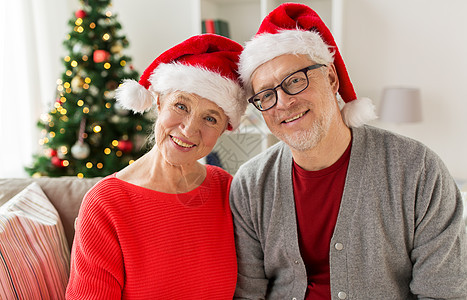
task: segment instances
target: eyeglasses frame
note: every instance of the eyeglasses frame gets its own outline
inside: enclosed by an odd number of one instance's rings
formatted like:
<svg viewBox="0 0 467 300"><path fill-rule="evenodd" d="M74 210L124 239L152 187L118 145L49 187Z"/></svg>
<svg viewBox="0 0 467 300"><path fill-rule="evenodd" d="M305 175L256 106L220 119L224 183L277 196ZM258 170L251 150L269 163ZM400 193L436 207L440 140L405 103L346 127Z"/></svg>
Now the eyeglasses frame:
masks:
<svg viewBox="0 0 467 300"><path fill-rule="evenodd" d="M273 88L263 89L265 90L260 91L248 99L248 102L252 104L255 108L262 112L268 110L272 108L277 104L278 98L277 89L280 87L286 94L291 95L296 95L302 92L306 89L307 89L309 85L309 81L307 73L310 70L317 69L321 67L326 67L326 65L324 64L315 64L313 65L312 65L296 71L286 76L278 85ZM299 72L303 72L305 75L307 79L307 83L305 87L301 90L295 93L291 93L282 87L282 84L290 77ZM275 97L275 101L273 105L266 109L262 109L255 105L254 103L254 99L257 95L270 90L274 91Z"/></svg>

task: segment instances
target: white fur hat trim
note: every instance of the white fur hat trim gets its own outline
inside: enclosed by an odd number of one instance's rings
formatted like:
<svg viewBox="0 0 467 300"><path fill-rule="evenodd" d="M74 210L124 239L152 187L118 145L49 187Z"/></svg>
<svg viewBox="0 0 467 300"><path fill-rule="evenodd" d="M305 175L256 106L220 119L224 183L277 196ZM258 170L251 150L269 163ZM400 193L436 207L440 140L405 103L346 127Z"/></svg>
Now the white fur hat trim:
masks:
<svg viewBox="0 0 467 300"><path fill-rule="evenodd" d="M117 89L116 97L123 107L139 112L143 112L152 107L155 98L151 92L156 92L162 94L178 91L193 93L212 101L222 108L229 119L230 124L234 130L239 126L241 117L245 112L247 104L243 90L237 82L201 67L190 66L177 63L160 64L151 75L149 79L151 85L148 90L134 80L125 80L123 84Z"/></svg>
<svg viewBox="0 0 467 300"><path fill-rule="evenodd" d="M164 94L168 92L181 91L189 93L193 93L212 101L224 110L225 114L230 118L229 122L234 130L239 126L241 117L245 112L247 104L243 90L239 84L235 81L202 67L191 66L178 63L160 64L154 71L149 80L151 83L150 90Z"/></svg>
<svg viewBox="0 0 467 300"><path fill-rule="evenodd" d="M325 44L319 33L312 31L298 30L283 30L274 34L268 33L257 35L245 44L244 50L240 56L239 67L240 77L250 97L254 94L251 84L251 77L255 70L261 65L279 56L286 54L303 54L307 55L316 63L325 64L329 64L333 62L334 51L330 51L330 47Z"/></svg>

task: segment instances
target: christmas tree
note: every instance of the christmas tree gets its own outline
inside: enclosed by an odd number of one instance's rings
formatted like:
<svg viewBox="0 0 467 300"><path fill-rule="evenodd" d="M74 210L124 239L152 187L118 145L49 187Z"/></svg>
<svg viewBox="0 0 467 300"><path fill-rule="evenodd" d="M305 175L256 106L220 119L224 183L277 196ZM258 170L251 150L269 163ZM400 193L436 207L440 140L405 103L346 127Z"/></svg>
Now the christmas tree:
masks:
<svg viewBox="0 0 467 300"><path fill-rule="evenodd" d="M146 152L145 140L152 123L147 114L136 115L122 108L115 100L115 90L124 78L137 79L138 75L131 65L131 59L121 51L129 45L125 36L117 33L122 27L110 10L111 0L89 0L80 2L82 6L68 22L71 29L64 42L68 55L63 58L65 71L57 82L57 96L51 110L39 120L38 125L42 130L42 136L39 142L42 146L42 152L34 156L33 165L25 170L32 176L68 176L89 177L106 176L125 167Z"/></svg>

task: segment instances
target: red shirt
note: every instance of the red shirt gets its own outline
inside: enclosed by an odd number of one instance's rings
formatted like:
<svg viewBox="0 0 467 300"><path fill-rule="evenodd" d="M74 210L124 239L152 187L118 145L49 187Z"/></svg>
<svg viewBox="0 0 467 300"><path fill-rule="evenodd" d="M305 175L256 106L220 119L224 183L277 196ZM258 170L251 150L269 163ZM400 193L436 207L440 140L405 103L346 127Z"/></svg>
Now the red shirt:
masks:
<svg viewBox="0 0 467 300"><path fill-rule="evenodd" d="M207 176L202 185L190 192L179 194L168 194L146 189L118 179L113 175L102 180L88 192L83 201L79 214L71 259L71 272L67 292L66 299L232 299L236 285L237 269L232 219L228 198L232 176L219 168L207 165Z"/></svg>
<svg viewBox="0 0 467 300"><path fill-rule="evenodd" d="M307 269L308 286L305 299L331 299L330 288L330 273L329 258L330 244L337 218L343 192L350 155L351 142L344 153L334 164L327 168L317 171L307 171L303 169L294 162L293 167L293 182L298 228L300 251Z"/></svg>

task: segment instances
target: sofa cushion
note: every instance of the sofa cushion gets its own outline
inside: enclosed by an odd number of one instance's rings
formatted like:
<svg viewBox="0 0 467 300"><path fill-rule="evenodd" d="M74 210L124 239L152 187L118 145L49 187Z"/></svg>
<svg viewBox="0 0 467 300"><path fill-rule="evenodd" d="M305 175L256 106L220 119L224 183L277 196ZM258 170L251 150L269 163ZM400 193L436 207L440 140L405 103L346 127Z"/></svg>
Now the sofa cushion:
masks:
<svg viewBox="0 0 467 300"><path fill-rule="evenodd" d="M32 183L9 201L0 207L0 299L63 299L69 275L70 252L59 215L37 183Z"/></svg>
<svg viewBox="0 0 467 300"><path fill-rule="evenodd" d="M78 214L81 202L85 194L100 178L81 178L69 176L67 177L57 177L53 178L49 177L31 178L0 178L0 205L13 197L27 186L33 182L38 183L59 214L67 237L68 245L71 249L74 235L74 221Z"/></svg>

